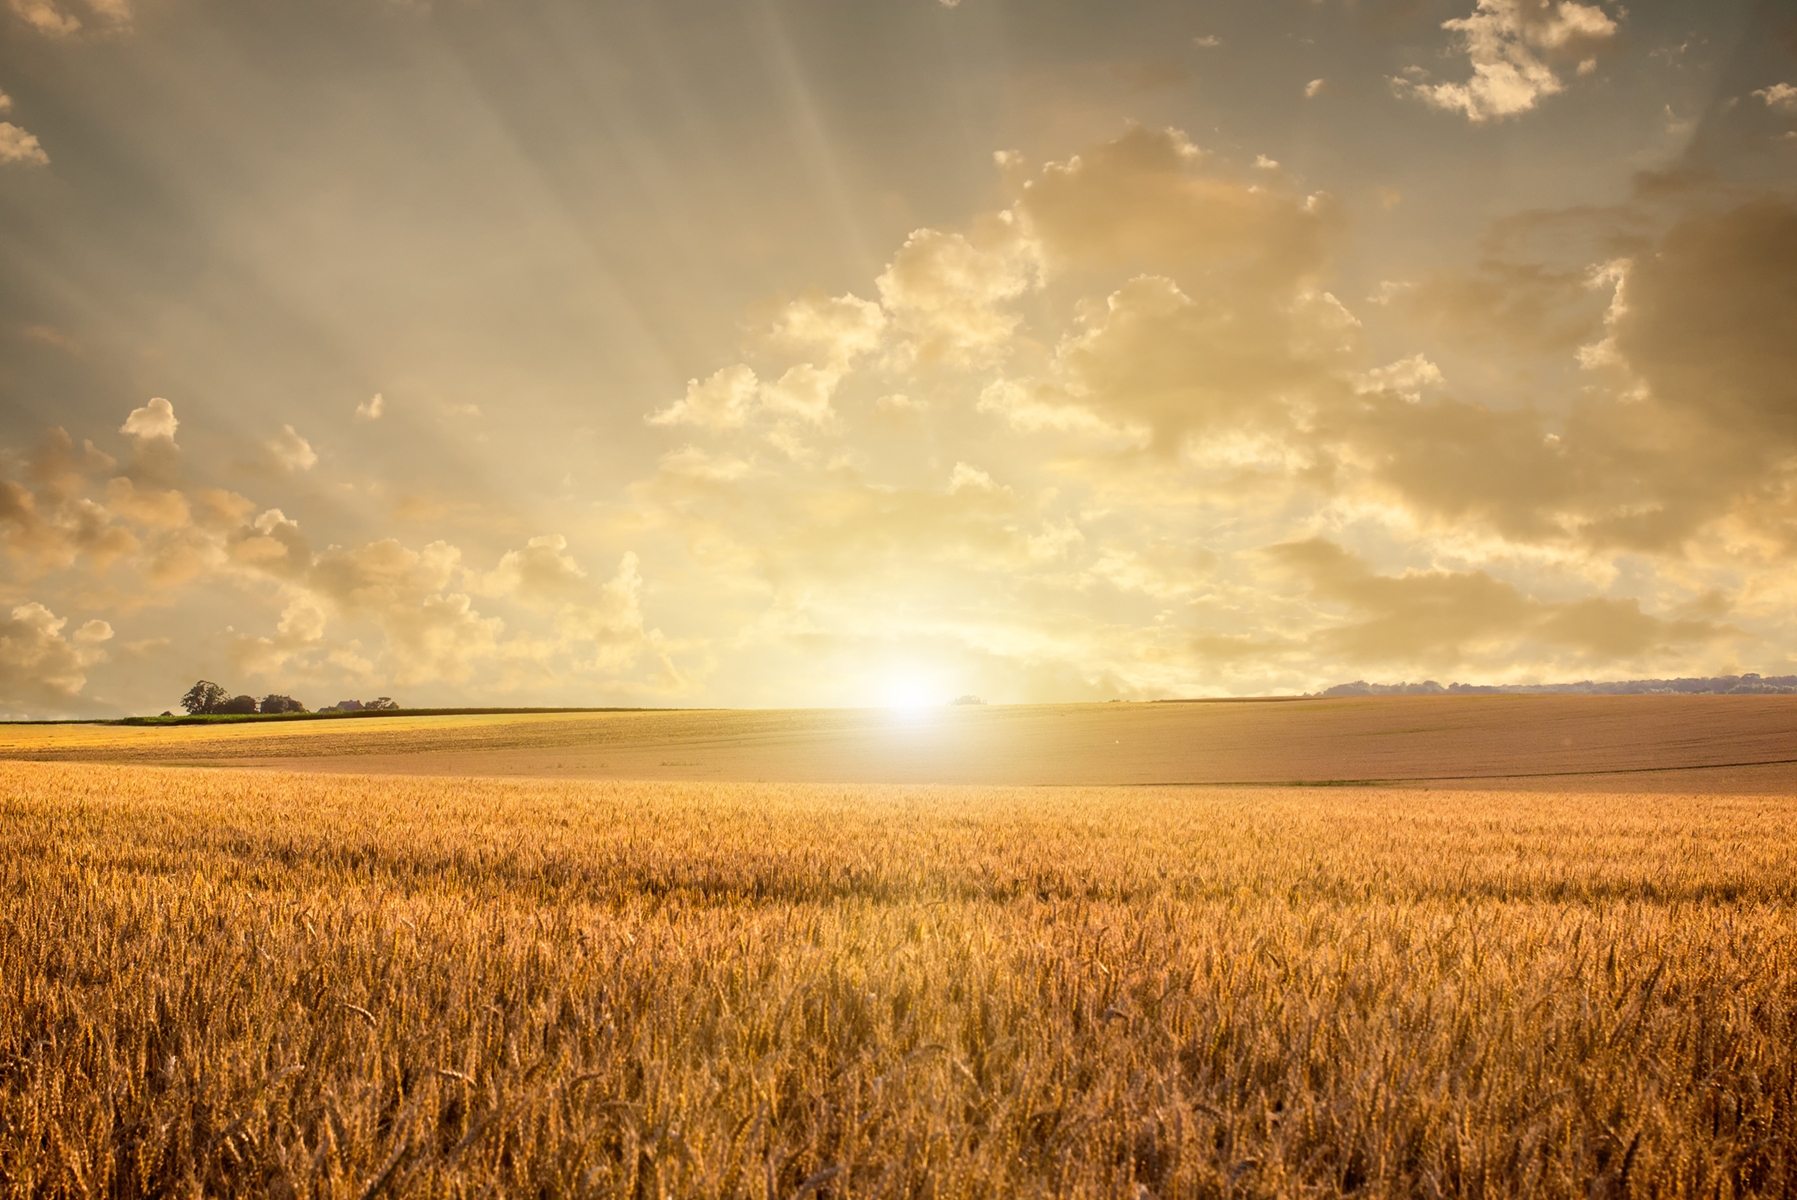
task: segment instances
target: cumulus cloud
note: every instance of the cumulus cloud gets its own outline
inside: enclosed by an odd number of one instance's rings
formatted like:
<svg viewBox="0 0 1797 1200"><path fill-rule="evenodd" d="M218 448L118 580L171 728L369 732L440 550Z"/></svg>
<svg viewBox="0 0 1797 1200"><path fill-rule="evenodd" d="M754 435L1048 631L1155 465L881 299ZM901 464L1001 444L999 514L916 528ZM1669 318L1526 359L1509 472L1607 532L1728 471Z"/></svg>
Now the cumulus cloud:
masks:
<svg viewBox="0 0 1797 1200"><path fill-rule="evenodd" d="M746 423L757 395L759 382L753 369L743 363L717 370L702 383L698 379L689 380L685 396L667 407L650 415L647 419L653 425L694 425L715 429L739 428Z"/></svg>
<svg viewBox="0 0 1797 1200"><path fill-rule="evenodd" d="M222 488L162 486L133 466L119 474L117 461L57 428L30 454L8 458L23 470L0 480L0 542L11 568L5 584L33 578L61 596L108 597L126 615L201 587L205 596L232 595L239 617L224 646L234 670L289 686L332 677L363 688L466 683L480 678L489 691L570 681L662 690L683 686L668 642L642 621L642 572L634 554L624 554L614 578L589 578L559 536L544 536L504 555L492 571L470 570L457 547L441 539L416 548L393 538L317 550L295 518ZM71 634L46 603L36 600L15 610L0 651L0 710L61 710L80 696L90 666L106 661L99 645L113 635L107 621L91 621ZM172 447L177 422L166 400L134 411L125 427L138 447ZM309 465L303 441L295 435L272 442L298 469ZM256 614L272 604L280 613L259 631ZM502 610L475 603L478 593Z"/></svg>
<svg viewBox="0 0 1797 1200"><path fill-rule="evenodd" d="M17 163L33 165L47 165L50 160L37 137L11 122L0 122L0 163ZM8 111L12 105L11 98L0 92L0 112Z"/></svg>
<svg viewBox="0 0 1797 1200"><path fill-rule="evenodd" d="M1784 82L1780 82L1763 89L1756 90L1751 94L1763 100L1767 107L1797 113L1797 86Z"/></svg>
<svg viewBox="0 0 1797 1200"><path fill-rule="evenodd" d="M0 122L0 163L20 163L34 165L47 165L50 160L37 137L11 122Z"/></svg>
<svg viewBox="0 0 1797 1200"><path fill-rule="evenodd" d="M1565 87L1555 68L1556 62L1573 61L1587 74L1593 53L1613 41L1619 26L1600 6L1565 0L1480 0L1473 14L1444 22L1442 27L1456 35L1471 64L1473 76L1465 82L1428 83L1427 74L1417 67L1392 81L1395 89L1440 109L1463 113L1473 124L1529 112L1544 98L1560 93Z"/></svg>
<svg viewBox="0 0 1797 1200"><path fill-rule="evenodd" d="M141 441L161 440L172 443L179 423L173 412L172 405L166 398L153 398L144 406L134 409L120 428L121 432Z"/></svg>
<svg viewBox="0 0 1797 1200"><path fill-rule="evenodd" d="M280 432L265 443L266 448L274 460L283 469L289 471L306 471L316 465L318 457L308 441L296 432L292 425L284 424Z"/></svg>
<svg viewBox="0 0 1797 1200"><path fill-rule="evenodd" d="M805 359L788 366L771 382L761 380L751 366L743 363L721 369L703 381L689 380L685 397L647 417L652 425L691 425L716 431L740 429L759 413L798 418L816 425L831 416L834 390L856 360L879 348L889 320L881 305L847 294L834 298L805 297L785 305L762 340L768 353Z"/></svg>
<svg viewBox="0 0 1797 1200"><path fill-rule="evenodd" d="M13 711L31 711L64 706L78 697L87 682L87 669L107 658L100 645L114 636L112 627L104 620L90 620L68 637L62 633L68 623L39 602L33 601L12 607L8 616L0 619L0 706Z"/></svg>
<svg viewBox="0 0 1797 1200"><path fill-rule="evenodd" d="M1373 571L1364 560L1331 541L1316 538L1270 546L1268 556L1303 577L1317 597L1344 610L1339 623L1321 629L1311 638L1331 655L1348 663L1412 663L1436 668L1474 664L1489 666L1528 656L1528 642L1599 661L1646 660L1688 644L1714 641L1740 632L1707 620L1657 618L1641 611L1639 600L1592 597L1570 602L1542 602L1484 571L1425 570L1385 576Z"/></svg>
<svg viewBox="0 0 1797 1200"><path fill-rule="evenodd" d="M1006 213L965 233L922 228L912 233L876 282L883 304L900 330L909 337L911 351L924 362L945 359L962 362L979 359L1003 348L1022 318L1008 304L1031 288L1038 266L1030 241Z"/></svg>
<svg viewBox="0 0 1797 1200"><path fill-rule="evenodd" d="M9 0L10 9L28 25L40 34L51 37L66 37L83 29L83 22L72 10L71 5L50 0ZM98 22L101 28L115 30L129 29L132 18L132 8L129 0L86 0L84 7L90 17Z"/></svg>
<svg viewBox="0 0 1797 1200"><path fill-rule="evenodd" d="M384 400L382 394L376 393L367 401L357 405L354 415L355 420L363 422L370 422L380 419L384 412Z"/></svg>
<svg viewBox="0 0 1797 1200"><path fill-rule="evenodd" d="M87 441L78 451L64 429L51 429L29 459L24 480L0 479L0 542L10 560L31 577L83 563L99 572L140 549L140 540L115 520L113 512L86 494L94 476L108 472L118 464Z"/></svg>
<svg viewBox="0 0 1797 1200"><path fill-rule="evenodd" d="M1440 368L1421 352L1363 373L1356 379L1356 391L1364 392L1389 391L1414 404L1421 401L1424 387L1442 385L1445 380Z"/></svg>
<svg viewBox="0 0 1797 1200"><path fill-rule="evenodd" d="M524 548L505 553L495 570L484 575L480 585L486 594L513 598L527 605L554 614L554 628L559 638L552 649L593 655L588 665L613 672L630 666L645 649L654 650L667 673L674 670L660 650L661 634L645 629L640 602L642 583L639 560L635 552L625 552L612 579L601 582L593 580L567 550L567 539L560 535L543 535L530 539Z"/></svg>
<svg viewBox="0 0 1797 1200"><path fill-rule="evenodd" d="M878 303L861 299L851 293L832 298L806 297L787 304L775 321L771 334L773 342L806 354L815 355L831 367L841 367L878 348L889 319Z"/></svg>
<svg viewBox="0 0 1797 1200"><path fill-rule="evenodd" d="M186 496L176 489L160 490L140 488L129 478L121 476L108 481L105 497L105 507L112 515L131 523L161 530L178 530L186 528L192 521L192 507Z"/></svg>

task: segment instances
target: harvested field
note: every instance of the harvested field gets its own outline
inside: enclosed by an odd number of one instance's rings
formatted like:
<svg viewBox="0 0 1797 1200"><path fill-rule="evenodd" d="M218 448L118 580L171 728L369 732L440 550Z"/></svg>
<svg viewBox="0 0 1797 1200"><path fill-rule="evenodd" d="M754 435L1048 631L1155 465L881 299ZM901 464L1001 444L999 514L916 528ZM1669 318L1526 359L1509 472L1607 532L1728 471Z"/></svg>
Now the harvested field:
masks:
<svg viewBox="0 0 1797 1200"><path fill-rule="evenodd" d="M800 782L1018 784L1452 783L1458 786L1745 792L1797 791L1797 696L1626 696L1500 695L1141 704L942 708L909 713L868 710L756 711L734 710L424 717L180 727L0 726L0 758L229 765L363 773Z"/></svg>
<svg viewBox="0 0 1797 1200"><path fill-rule="evenodd" d="M67 763L5 763L0 774L0 1193L11 1196L269 1195L808 1196L1785 1196L1797 1191L1797 802L1787 797L1290 789L906 787L407 778Z"/></svg>

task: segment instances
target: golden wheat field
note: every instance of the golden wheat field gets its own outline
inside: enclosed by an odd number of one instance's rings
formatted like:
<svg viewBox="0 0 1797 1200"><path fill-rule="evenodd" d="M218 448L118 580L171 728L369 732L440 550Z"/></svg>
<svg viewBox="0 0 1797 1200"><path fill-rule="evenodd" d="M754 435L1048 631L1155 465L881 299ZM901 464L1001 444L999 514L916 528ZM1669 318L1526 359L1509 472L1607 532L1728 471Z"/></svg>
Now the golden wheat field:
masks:
<svg viewBox="0 0 1797 1200"><path fill-rule="evenodd" d="M1797 801L1785 796L1291 788L901 786L348 775L84 762L0 762L0 1191L9 1196L472 1196L789 1197L1779 1196L1797 1193Z"/></svg>

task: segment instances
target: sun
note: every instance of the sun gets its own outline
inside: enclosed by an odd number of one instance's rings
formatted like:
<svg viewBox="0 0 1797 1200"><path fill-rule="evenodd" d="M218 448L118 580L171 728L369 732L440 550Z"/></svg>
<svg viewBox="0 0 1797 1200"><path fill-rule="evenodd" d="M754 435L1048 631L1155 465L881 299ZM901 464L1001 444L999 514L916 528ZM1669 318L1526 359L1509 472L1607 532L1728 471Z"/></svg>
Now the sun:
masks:
<svg viewBox="0 0 1797 1200"><path fill-rule="evenodd" d="M917 712L940 703L937 689L931 680L917 675L906 674L890 677L884 682L882 706L896 711L907 712Z"/></svg>

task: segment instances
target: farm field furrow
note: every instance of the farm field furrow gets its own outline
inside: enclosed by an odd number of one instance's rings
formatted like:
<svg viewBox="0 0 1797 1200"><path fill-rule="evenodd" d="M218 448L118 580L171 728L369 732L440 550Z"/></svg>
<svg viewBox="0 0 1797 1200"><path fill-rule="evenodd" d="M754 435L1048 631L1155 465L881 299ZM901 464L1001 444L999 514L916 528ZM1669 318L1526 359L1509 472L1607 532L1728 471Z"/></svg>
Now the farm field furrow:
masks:
<svg viewBox="0 0 1797 1200"><path fill-rule="evenodd" d="M708 711L420 717L178 727L14 726L0 728L0 758L236 765L366 773L864 783L1087 784L1389 782L1549 779L1575 774L1621 773L1581 787L1711 789L1725 781L1684 775L1662 785L1650 773L1756 764L1726 790L1775 791L1797 788L1797 696L1522 696L1319 698L1295 701L939 708L907 713L880 710Z"/></svg>
<svg viewBox="0 0 1797 1200"><path fill-rule="evenodd" d="M1784 1196L1797 1190L1797 801L1788 796L1606 795L1375 789L921 787L407 778L79 763L0 763L0 1195L917 1197Z"/></svg>

